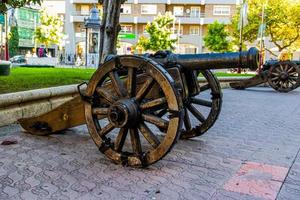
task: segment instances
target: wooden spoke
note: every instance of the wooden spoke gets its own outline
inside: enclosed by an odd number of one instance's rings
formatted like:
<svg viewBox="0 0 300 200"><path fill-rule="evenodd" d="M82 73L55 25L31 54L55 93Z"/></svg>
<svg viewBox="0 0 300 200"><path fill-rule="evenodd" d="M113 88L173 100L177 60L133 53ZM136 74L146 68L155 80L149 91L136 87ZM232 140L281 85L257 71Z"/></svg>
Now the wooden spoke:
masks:
<svg viewBox="0 0 300 200"><path fill-rule="evenodd" d="M145 123L140 123L139 125L139 129L140 131L148 142L150 143L153 148L157 148L160 144L160 141L159 140L149 128Z"/></svg>
<svg viewBox="0 0 300 200"><path fill-rule="evenodd" d="M169 111L167 110L169 109L165 108L161 110L154 115L158 117L162 117Z"/></svg>
<svg viewBox="0 0 300 200"><path fill-rule="evenodd" d="M201 105L207 107L212 107L212 102L210 101L205 100L196 98L194 97L191 98L191 103L198 104L196 105Z"/></svg>
<svg viewBox="0 0 300 200"><path fill-rule="evenodd" d="M188 111L185 107L185 110L184 123L186 130L187 131L188 131L192 129L191 123Z"/></svg>
<svg viewBox="0 0 300 200"><path fill-rule="evenodd" d="M210 85L208 84L206 84L202 86L201 85L200 90L201 92L205 91L209 89L210 89Z"/></svg>
<svg viewBox="0 0 300 200"><path fill-rule="evenodd" d="M206 120L204 116L192 105L190 104L188 107L189 111L201 122L204 123Z"/></svg>
<svg viewBox="0 0 300 200"><path fill-rule="evenodd" d="M296 84L296 81L292 79L290 79L287 81L293 85Z"/></svg>
<svg viewBox="0 0 300 200"><path fill-rule="evenodd" d="M280 77L275 77L271 79L272 81L280 79L278 78Z"/></svg>
<svg viewBox="0 0 300 200"><path fill-rule="evenodd" d="M127 94L127 92L124 86L124 84L122 80L120 78L117 72L118 71L113 71L109 73L109 76L111 80L115 90L119 96L120 97L125 97Z"/></svg>
<svg viewBox="0 0 300 200"><path fill-rule="evenodd" d="M124 144L125 143L128 132L128 128L121 128L117 137L115 141L115 146L114 144L115 151L120 152L122 151Z"/></svg>
<svg viewBox="0 0 300 200"><path fill-rule="evenodd" d="M136 92L136 69L134 68L129 68L128 71L127 87L128 93L128 97L131 98L135 96Z"/></svg>
<svg viewBox="0 0 300 200"><path fill-rule="evenodd" d="M100 136L105 136L111 131L115 128L114 127L113 125L109 123L109 124L101 129L99 133Z"/></svg>
<svg viewBox="0 0 300 200"><path fill-rule="evenodd" d="M105 99L111 104L112 104L118 99L114 96L108 91L104 88L102 87L97 87L96 90L97 93Z"/></svg>
<svg viewBox="0 0 300 200"><path fill-rule="evenodd" d="M149 109L151 108L155 108L159 106L161 106L167 103L167 101L165 97L161 97L163 98L156 99L143 104L140 106L141 110Z"/></svg>
<svg viewBox="0 0 300 200"><path fill-rule="evenodd" d="M158 127L163 129L167 129L169 124L169 122L165 120L154 115L146 114L142 114L142 118L146 121L157 126Z"/></svg>
<svg viewBox="0 0 300 200"><path fill-rule="evenodd" d="M154 83L154 79L151 77L149 78L148 78L144 84L142 86L138 92L136 96L136 100L139 102L144 99L144 98L150 90L152 87Z"/></svg>
<svg viewBox="0 0 300 200"><path fill-rule="evenodd" d="M142 148L139 135L138 130L137 128L132 128L134 129L130 129L130 135L132 147L133 153L137 155L141 155L142 153Z"/></svg>
<svg viewBox="0 0 300 200"><path fill-rule="evenodd" d="M272 75L277 76L279 76L281 74L273 72L272 71Z"/></svg>
<svg viewBox="0 0 300 200"><path fill-rule="evenodd" d="M289 73L293 70L295 69L292 67L291 67L286 71Z"/></svg>
<svg viewBox="0 0 300 200"><path fill-rule="evenodd" d="M284 71L284 69L282 65L280 65L281 72L282 71Z"/></svg>
<svg viewBox="0 0 300 200"><path fill-rule="evenodd" d="M289 78L296 81L298 80L298 77L294 76L290 76Z"/></svg>
<svg viewBox="0 0 300 200"><path fill-rule="evenodd" d="M96 115L107 115L108 113L108 108L94 108L93 110L93 114Z"/></svg>

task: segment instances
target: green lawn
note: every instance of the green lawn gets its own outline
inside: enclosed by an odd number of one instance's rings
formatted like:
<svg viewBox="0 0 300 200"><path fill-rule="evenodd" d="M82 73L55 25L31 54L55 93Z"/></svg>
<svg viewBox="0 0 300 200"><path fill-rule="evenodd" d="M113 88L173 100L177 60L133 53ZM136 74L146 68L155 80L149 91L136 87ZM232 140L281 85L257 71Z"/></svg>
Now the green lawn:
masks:
<svg viewBox="0 0 300 200"><path fill-rule="evenodd" d="M95 70L89 69L73 69L51 68L23 68L20 67L16 68L12 68L10 76L0 76L0 94L35 89L51 87L63 85L73 84L77 84L90 79Z"/></svg>
<svg viewBox="0 0 300 200"><path fill-rule="evenodd" d="M214 74L218 77L251 77L255 75L253 74L243 74L231 73L221 72L217 72Z"/></svg>
<svg viewBox="0 0 300 200"><path fill-rule="evenodd" d="M74 69L52 68L26 68L19 67L11 69L11 75L6 77L7 76L0 76L0 94L36 89L43 88L58 86L72 84L77 84L90 79L92 75L95 71L94 69ZM246 76L254 76L247 74L231 74L222 72L218 72L215 74L219 77Z"/></svg>

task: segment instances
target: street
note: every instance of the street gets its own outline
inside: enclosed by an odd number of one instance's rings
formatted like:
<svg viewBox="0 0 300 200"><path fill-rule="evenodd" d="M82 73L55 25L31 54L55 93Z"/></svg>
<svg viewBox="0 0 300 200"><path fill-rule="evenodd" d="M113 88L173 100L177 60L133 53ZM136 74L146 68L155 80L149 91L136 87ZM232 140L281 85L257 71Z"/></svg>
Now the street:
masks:
<svg viewBox="0 0 300 200"><path fill-rule="evenodd" d="M69 130L64 133L45 137L34 136L23 133L18 125L0 128L0 143L5 140L17 140L17 144L5 146L0 145L0 199L6 200L11 199L151 199L235 199L239 200L248 199L300 199L300 191L300 88L289 93L279 93L270 88L262 87L255 87L243 91L228 89L224 90L223 108L219 118L215 125L204 135L192 140L180 140L169 154L162 160L146 169L137 169L115 165L100 153L91 139L85 126Z"/></svg>

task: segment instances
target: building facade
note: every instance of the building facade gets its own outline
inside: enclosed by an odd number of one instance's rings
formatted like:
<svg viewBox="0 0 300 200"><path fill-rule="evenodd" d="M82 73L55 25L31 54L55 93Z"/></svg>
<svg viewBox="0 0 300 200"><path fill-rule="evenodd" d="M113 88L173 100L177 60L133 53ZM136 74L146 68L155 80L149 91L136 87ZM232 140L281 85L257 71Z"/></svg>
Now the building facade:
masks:
<svg viewBox="0 0 300 200"><path fill-rule="evenodd" d="M119 36L121 48L118 50L120 54L126 54L131 53L132 47L138 40L141 35L146 35L145 28L147 23L152 21L159 13L163 14L170 11L176 18L175 30L174 32L179 34L180 38L177 47L177 53L200 53L206 51L203 41L203 37L207 31L207 26L217 20L218 21L226 24L230 23L231 17L235 14L237 5L239 5L240 0L127 0L123 6L122 4L120 21L121 25L121 31ZM69 53L84 56L85 48L85 36L84 19L88 17L90 9L95 5L96 5L101 9L97 4L98 0L71 0L66 2L66 27L65 27L67 36L65 52Z"/></svg>
<svg viewBox="0 0 300 200"><path fill-rule="evenodd" d="M37 48L34 33L36 28L39 23L40 14L39 10L41 10L37 7L32 7L28 6L26 7L19 8L15 10L15 14L18 26L19 40L19 45L20 53L21 55L25 55L28 51L30 52L35 51L36 46Z"/></svg>

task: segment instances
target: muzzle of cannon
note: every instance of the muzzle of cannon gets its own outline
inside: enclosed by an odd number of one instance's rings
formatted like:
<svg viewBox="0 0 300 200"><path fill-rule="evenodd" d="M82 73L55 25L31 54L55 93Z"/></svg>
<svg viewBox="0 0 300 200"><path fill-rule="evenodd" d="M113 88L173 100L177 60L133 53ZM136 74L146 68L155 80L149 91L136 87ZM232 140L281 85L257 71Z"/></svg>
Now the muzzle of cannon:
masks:
<svg viewBox="0 0 300 200"><path fill-rule="evenodd" d="M27 132L37 135L46 135L83 124L86 124L92 138L99 150L115 163L135 167L144 167L154 163L163 158L171 149L179 138L186 139L202 135L215 123L221 110L222 100L222 93L218 80L208 69L234 68L239 67L255 69L258 65L258 51L252 47L249 51L238 53L221 53L186 55L173 54L166 51L161 51L153 55L133 56L135 55L110 56L98 69L93 75L85 89L79 86L79 95L72 100L41 116L28 119L19 119L20 124ZM204 80L199 85L198 79Z"/></svg>

